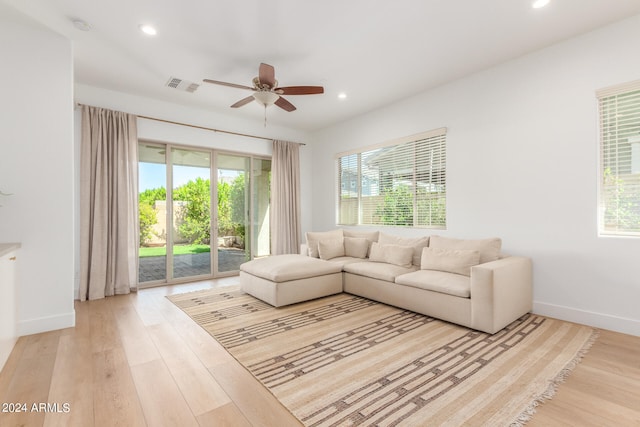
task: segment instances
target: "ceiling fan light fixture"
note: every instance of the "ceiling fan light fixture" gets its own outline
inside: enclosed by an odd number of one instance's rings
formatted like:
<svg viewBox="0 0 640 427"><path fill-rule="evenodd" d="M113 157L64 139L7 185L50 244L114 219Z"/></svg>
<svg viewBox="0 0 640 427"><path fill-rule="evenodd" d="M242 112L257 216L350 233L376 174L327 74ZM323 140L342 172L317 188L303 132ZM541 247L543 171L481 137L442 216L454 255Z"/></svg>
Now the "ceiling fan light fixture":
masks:
<svg viewBox="0 0 640 427"><path fill-rule="evenodd" d="M79 30L84 31L86 32L91 30L92 29L92 25L85 21L81 19L73 19L72 22L75 27Z"/></svg>
<svg viewBox="0 0 640 427"><path fill-rule="evenodd" d="M274 103L278 100L279 96L279 95L273 92L269 91L256 91L253 95L254 99L261 104L266 106Z"/></svg>

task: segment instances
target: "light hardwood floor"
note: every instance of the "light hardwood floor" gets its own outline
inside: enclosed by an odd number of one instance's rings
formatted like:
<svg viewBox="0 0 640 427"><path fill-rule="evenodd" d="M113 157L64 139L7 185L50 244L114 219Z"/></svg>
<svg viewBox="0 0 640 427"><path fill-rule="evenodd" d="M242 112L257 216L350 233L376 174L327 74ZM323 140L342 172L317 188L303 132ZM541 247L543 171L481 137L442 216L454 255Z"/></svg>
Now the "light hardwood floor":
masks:
<svg viewBox="0 0 640 427"><path fill-rule="evenodd" d="M0 404L26 406L27 412L0 413L0 426L79 426L83 427L122 426L300 426L299 422L256 380L212 338L164 297L169 294L237 284L236 277L188 284L146 289L134 294L81 303L76 301L76 327L20 338L0 375ZM552 400L541 405L528 426L640 426L640 338L602 330L600 338ZM50 404L39 411L32 411L34 404Z"/></svg>

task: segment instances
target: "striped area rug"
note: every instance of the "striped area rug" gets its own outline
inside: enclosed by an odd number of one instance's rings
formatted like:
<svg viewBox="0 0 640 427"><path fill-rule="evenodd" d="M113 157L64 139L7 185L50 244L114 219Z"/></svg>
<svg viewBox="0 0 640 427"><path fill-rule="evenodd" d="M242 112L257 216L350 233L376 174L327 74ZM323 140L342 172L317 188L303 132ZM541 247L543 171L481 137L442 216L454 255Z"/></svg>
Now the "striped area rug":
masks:
<svg viewBox="0 0 640 427"><path fill-rule="evenodd" d="M593 342L598 332L592 328L533 315L526 315L496 334L490 335L348 294L341 294L280 308L274 308L232 287L176 295L167 297L206 330L279 399L306 426L394 425L437 426L495 426L522 425L532 416L535 406L552 396L556 387L568 374Z"/></svg>

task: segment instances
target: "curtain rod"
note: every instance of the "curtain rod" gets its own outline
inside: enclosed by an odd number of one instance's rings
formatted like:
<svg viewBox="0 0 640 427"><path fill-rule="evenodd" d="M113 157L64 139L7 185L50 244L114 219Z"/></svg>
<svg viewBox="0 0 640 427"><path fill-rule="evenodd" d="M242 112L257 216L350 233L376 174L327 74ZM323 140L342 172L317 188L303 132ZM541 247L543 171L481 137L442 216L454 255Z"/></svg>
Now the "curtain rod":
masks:
<svg viewBox="0 0 640 427"><path fill-rule="evenodd" d="M274 138L265 137L229 131L213 128L179 122L162 119L146 116L140 115L136 115L136 117L150 120L172 124L189 127L221 133L245 137L265 140L273 142ZM76 103L76 106L82 106L87 104ZM304 143L296 143L303 146L307 145Z"/></svg>

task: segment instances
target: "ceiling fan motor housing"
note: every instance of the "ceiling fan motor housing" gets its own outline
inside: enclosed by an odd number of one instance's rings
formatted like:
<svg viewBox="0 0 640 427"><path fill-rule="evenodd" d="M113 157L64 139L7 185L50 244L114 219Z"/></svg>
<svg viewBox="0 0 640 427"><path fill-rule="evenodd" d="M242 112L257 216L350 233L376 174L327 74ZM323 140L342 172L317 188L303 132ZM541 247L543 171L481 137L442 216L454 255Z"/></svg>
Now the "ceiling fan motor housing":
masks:
<svg viewBox="0 0 640 427"><path fill-rule="evenodd" d="M277 87L278 87L278 83L277 80L274 80L274 84L272 88L268 83L264 82L265 83L261 82L259 77L254 77L252 81L254 86L256 90L272 90Z"/></svg>

